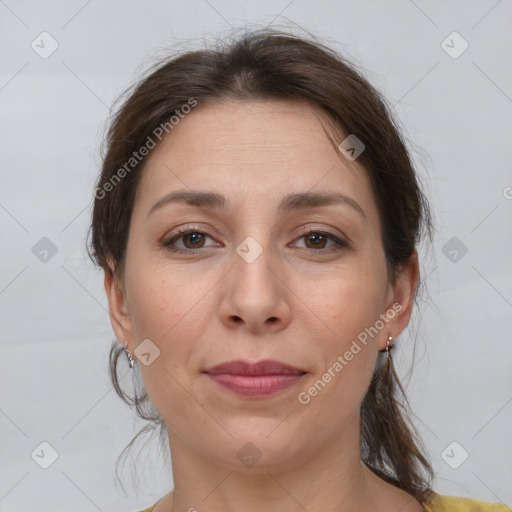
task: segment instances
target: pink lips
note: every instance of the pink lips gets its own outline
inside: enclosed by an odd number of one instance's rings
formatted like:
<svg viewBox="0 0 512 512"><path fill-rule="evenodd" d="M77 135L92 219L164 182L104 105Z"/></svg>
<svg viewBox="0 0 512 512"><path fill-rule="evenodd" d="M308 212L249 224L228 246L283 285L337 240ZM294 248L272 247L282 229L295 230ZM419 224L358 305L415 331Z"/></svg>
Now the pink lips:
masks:
<svg viewBox="0 0 512 512"><path fill-rule="evenodd" d="M205 371L209 376L213 380L220 385L240 395L256 398L259 397L266 397L285 389L298 382L306 372L281 362L272 360L264 360L254 363L241 360L235 360L220 364Z"/></svg>

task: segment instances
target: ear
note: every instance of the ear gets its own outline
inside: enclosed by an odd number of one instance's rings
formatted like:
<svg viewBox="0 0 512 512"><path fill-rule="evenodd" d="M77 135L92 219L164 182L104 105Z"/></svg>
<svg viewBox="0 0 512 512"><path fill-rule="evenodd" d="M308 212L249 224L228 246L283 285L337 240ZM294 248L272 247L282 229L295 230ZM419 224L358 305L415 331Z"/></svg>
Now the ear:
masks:
<svg viewBox="0 0 512 512"><path fill-rule="evenodd" d="M379 349L384 351L388 336L398 337L407 326L410 320L414 304L414 300L419 281L419 263L417 250L415 249L409 260L401 266L394 286L390 286L384 313L388 311L389 318L395 312L393 317L382 331L383 336L379 341Z"/></svg>
<svg viewBox="0 0 512 512"><path fill-rule="evenodd" d="M118 282L115 276L115 265L110 258L108 262L110 270L105 270L104 285L109 305L109 314L112 327L118 340L123 344L132 340L133 333L132 324L127 305L126 295L123 284Z"/></svg>

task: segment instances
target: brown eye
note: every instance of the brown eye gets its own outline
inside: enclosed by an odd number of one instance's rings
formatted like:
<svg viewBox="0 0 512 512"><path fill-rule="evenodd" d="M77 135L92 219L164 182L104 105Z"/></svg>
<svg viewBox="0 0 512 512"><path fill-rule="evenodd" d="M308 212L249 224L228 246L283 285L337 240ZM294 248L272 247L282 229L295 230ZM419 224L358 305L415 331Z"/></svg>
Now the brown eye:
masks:
<svg viewBox="0 0 512 512"><path fill-rule="evenodd" d="M204 236L206 236L202 233L196 232L192 232L182 236L181 238L183 239L184 244L187 249L193 249L202 247L202 244L204 244ZM190 241L190 246L186 243Z"/></svg>
<svg viewBox="0 0 512 512"><path fill-rule="evenodd" d="M177 252L194 252L194 251L209 246L205 246L205 238L212 238L205 233L197 230L186 230L188 231L183 231L175 235L168 240L165 241L161 244L170 250ZM181 242L182 246L176 245L177 242Z"/></svg>
<svg viewBox="0 0 512 512"><path fill-rule="evenodd" d="M330 233L315 230L311 230L302 234L298 240L305 239L305 248L313 251L328 252L339 250L348 247L347 243ZM325 248L328 241L333 242L330 247Z"/></svg>
<svg viewBox="0 0 512 512"><path fill-rule="evenodd" d="M315 249L320 248L324 248L328 238L324 235L319 233L313 232L303 237L307 240L306 244L307 246L309 241L310 242L312 246L307 248L311 248Z"/></svg>

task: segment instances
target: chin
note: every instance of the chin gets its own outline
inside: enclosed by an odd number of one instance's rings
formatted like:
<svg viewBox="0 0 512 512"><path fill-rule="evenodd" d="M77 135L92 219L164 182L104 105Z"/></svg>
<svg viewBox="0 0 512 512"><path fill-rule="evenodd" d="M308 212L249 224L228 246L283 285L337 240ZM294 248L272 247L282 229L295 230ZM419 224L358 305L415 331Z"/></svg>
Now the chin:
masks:
<svg viewBox="0 0 512 512"><path fill-rule="evenodd" d="M244 424L242 419L237 421L238 426L236 430L233 425L225 425L226 429L233 437L216 443L217 449L214 457L220 460L222 464L228 466L231 471L254 472L266 472L271 470L291 468L297 463L297 459L308 449L305 445L301 450L300 442L302 438L298 432L293 433L282 423L280 424L273 419L252 418Z"/></svg>

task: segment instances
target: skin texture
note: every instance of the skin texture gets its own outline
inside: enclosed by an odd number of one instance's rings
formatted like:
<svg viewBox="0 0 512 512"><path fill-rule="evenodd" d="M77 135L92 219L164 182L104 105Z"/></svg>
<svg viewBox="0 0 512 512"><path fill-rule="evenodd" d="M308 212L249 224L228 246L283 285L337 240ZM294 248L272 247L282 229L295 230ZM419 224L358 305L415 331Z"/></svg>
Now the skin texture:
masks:
<svg viewBox="0 0 512 512"><path fill-rule="evenodd" d="M397 337L409 323L418 277L417 253L403 269L394 287L388 281L381 237L379 216L366 171L359 163L345 160L327 139L323 117L309 105L288 101L228 101L196 107L149 156L136 196L128 240L124 278L119 283L106 272L105 283L113 329L120 343L128 342L132 354L141 341L149 338L161 352L149 366L138 363L149 395L168 425L175 490L159 502L154 512L190 510L267 512L300 510L317 511L418 511L423 509L413 497L378 478L360 462L359 407L368 388L379 350L384 350L388 336ZM270 358L281 361L308 372L300 383L266 399L243 398L220 388L202 371L219 363L235 359L254 361ZM329 383L305 406L296 397L311 386L349 348L358 335L391 309L394 302L402 307ZM337 204L278 214L277 205L287 193L339 191L355 200L365 212L365 217L349 206ZM215 210L178 203L169 204L148 214L152 206L168 192L194 189L225 194L229 207ZM175 253L161 244L175 234L178 227L206 232L205 237L181 237L174 246L197 250L188 254ZM259 243L263 252L249 264L235 250L249 235ZM250 469L241 463L236 453L250 441L262 456ZM349 243L340 249L331 239L318 242L300 231L304 228L326 232Z"/></svg>

